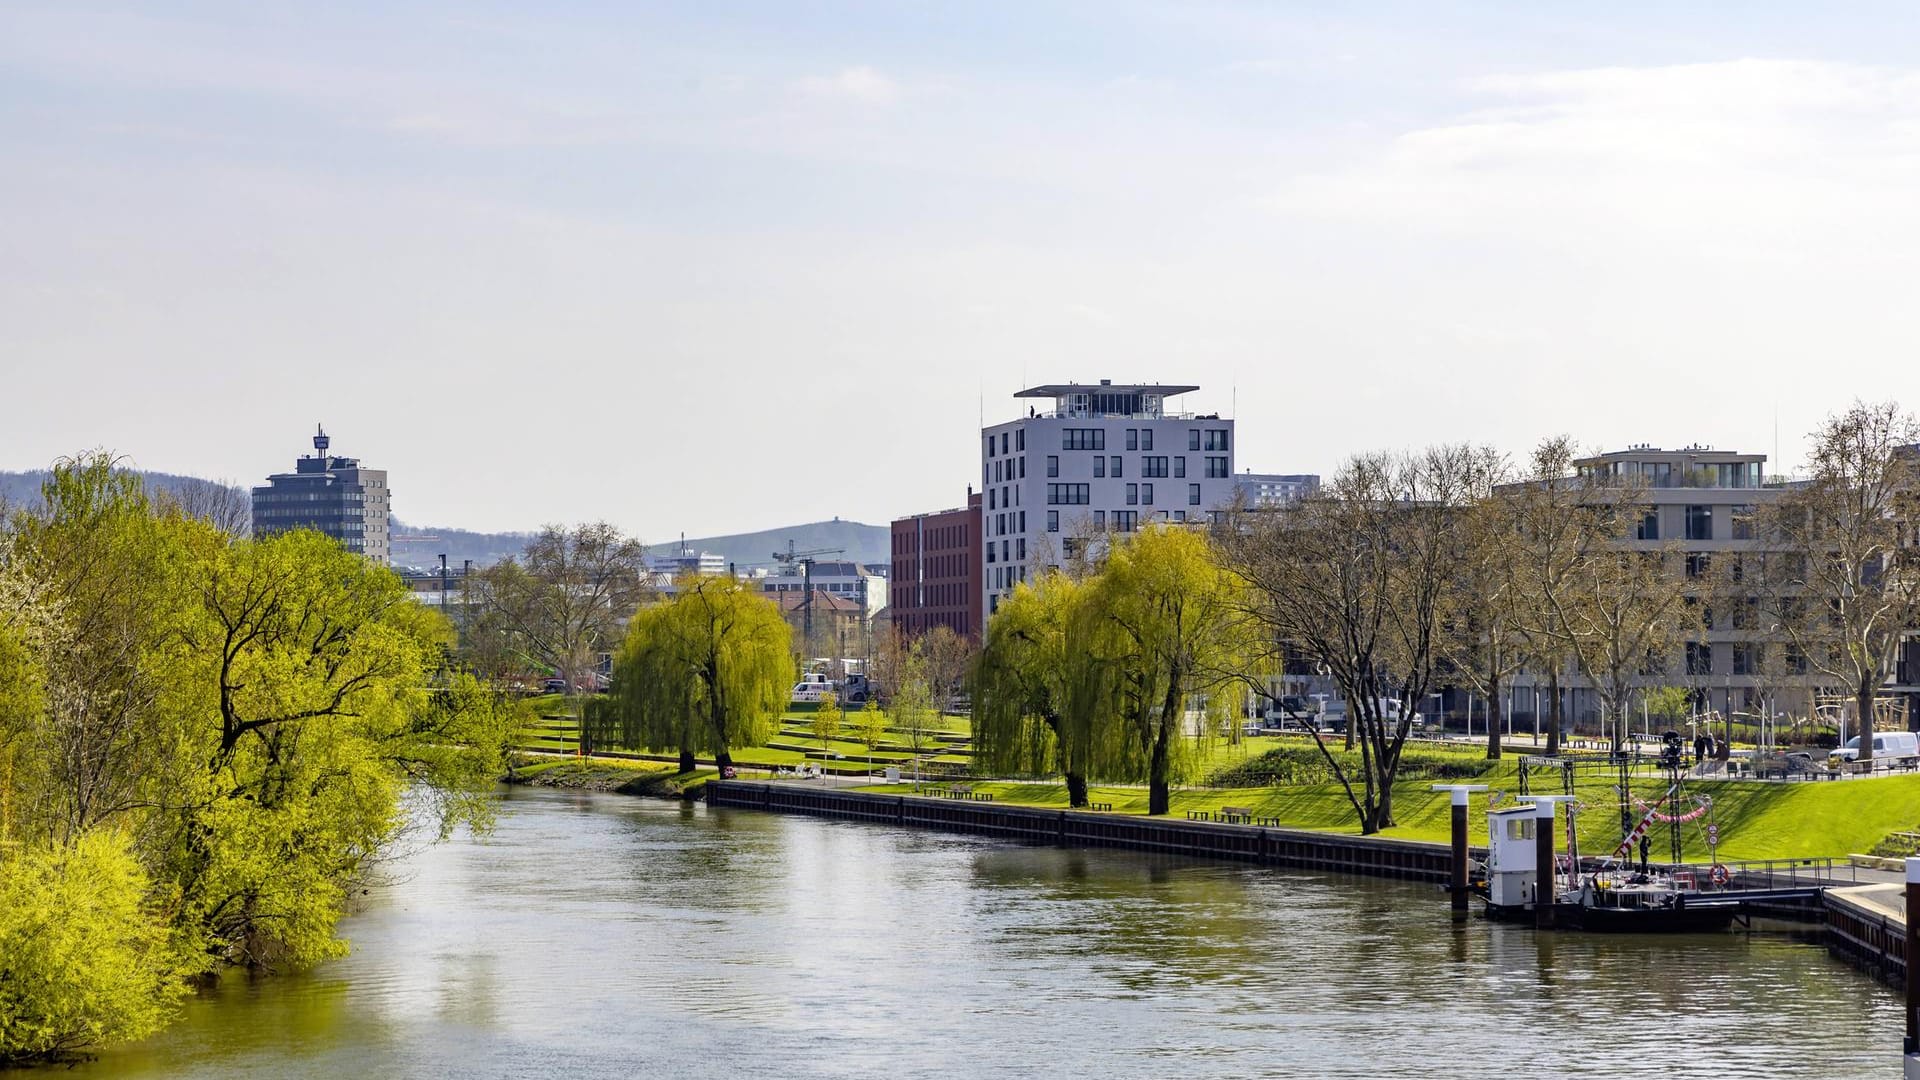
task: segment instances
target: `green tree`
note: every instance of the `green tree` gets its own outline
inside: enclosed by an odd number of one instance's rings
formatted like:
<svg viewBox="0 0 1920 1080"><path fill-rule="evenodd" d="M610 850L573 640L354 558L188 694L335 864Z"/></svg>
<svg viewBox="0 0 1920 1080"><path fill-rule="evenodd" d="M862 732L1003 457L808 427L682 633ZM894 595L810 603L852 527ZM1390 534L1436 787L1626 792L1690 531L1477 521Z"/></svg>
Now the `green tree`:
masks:
<svg viewBox="0 0 1920 1080"><path fill-rule="evenodd" d="M895 684L889 703L889 709L895 726L907 741L912 751L915 782L921 779L923 759L936 743L934 726L941 715L935 707L933 691L926 675L925 662L917 649L909 648L899 660L894 674Z"/></svg>
<svg viewBox="0 0 1920 1080"><path fill-rule="evenodd" d="M972 684L975 766L995 775L1063 773L1071 807L1085 807L1098 726L1112 716L1107 667L1094 662L1090 649L1092 587L1058 571L1020 585L1000 603L975 666Z"/></svg>
<svg viewBox="0 0 1920 1080"><path fill-rule="evenodd" d="M39 844L13 855L0 848L0 1063L67 1056L101 1043L145 1037L165 1025L186 993L194 959L177 952L165 917L149 903L150 884L124 833L97 828L65 844Z"/></svg>
<svg viewBox="0 0 1920 1080"><path fill-rule="evenodd" d="M869 771L873 766L873 754L879 745L886 740L888 732L888 718L881 706L877 696L869 696L859 715L857 732L860 740L869 752Z"/></svg>
<svg viewBox="0 0 1920 1080"><path fill-rule="evenodd" d="M1091 655L1111 673L1121 728L1127 733L1128 757L1114 763L1115 769L1148 781L1150 815L1169 812L1171 782L1182 775L1197 737L1209 729L1188 723L1189 706L1200 700L1215 717L1235 715L1231 699L1250 660L1244 602L1236 579L1220 567L1205 535L1190 529L1154 525L1114 545L1093 585Z"/></svg>
<svg viewBox="0 0 1920 1080"><path fill-rule="evenodd" d="M773 601L732 577L690 577L683 579L676 597L641 610L631 622L615 663L616 702L624 741L629 745L679 750L681 771L692 771L698 750L712 752L721 768L731 768L731 748L762 745L773 735L797 677L791 651L791 632Z"/></svg>
<svg viewBox="0 0 1920 1080"><path fill-rule="evenodd" d="M810 724L812 735L821 741L823 760L830 756L830 744L841 732L844 714L834 693L830 691L823 693Z"/></svg>

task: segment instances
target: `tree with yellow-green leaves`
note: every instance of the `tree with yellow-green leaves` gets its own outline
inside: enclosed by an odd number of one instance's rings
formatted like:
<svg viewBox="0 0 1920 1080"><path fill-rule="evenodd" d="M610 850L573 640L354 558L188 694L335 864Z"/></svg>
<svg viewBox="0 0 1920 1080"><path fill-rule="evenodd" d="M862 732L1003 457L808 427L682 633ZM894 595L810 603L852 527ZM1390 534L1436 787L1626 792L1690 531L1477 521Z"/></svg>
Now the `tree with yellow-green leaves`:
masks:
<svg viewBox="0 0 1920 1080"><path fill-rule="evenodd" d="M1166 814L1170 808L1170 786L1189 767L1193 751L1219 723L1236 714L1241 674L1250 667L1252 626L1245 614L1250 606L1238 579L1220 566L1207 535L1190 528L1156 525L1115 541L1096 579L1090 584L1088 650L1091 661L1106 670L1125 754L1102 766L1115 779L1145 779L1149 788L1149 815Z"/></svg>
<svg viewBox="0 0 1920 1080"><path fill-rule="evenodd" d="M844 714L836 696L832 691L823 693L810 724L812 733L821 743L823 760L830 755L830 742L840 735Z"/></svg>
<svg viewBox="0 0 1920 1080"><path fill-rule="evenodd" d="M1097 771L1093 751L1111 710L1109 667L1095 662L1091 649L1092 632L1098 624L1092 613L1093 587L1062 572L1047 572L1004 597L989 627L971 680L975 765L994 775L1042 775L1057 772L1064 777L1071 807L1080 808L1088 804L1088 778Z"/></svg>
<svg viewBox="0 0 1920 1080"><path fill-rule="evenodd" d="M439 616L414 603L397 577L314 532L240 539L171 505L157 505L109 455L95 453L55 464L36 509L11 515L0 532L0 908L0 1061L46 1057L148 1032L165 1021L187 980L220 964L295 968L345 950L334 931L349 891L362 883L405 824L401 790L418 791L442 832L463 821L483 826L511 720L492 697L440 668L447 628Z"/></svg>
<svg viewBox="0 0 1920 1080"><path fill-rule="evenodd" d="M873 763L873 754L879 745L886 740L888 732L888 720L877 696L869 696L859 715L857 731L859 739L869 752L868 765L871 770Z"/></svg>
<svg viewBox="0 0 1920 1080"><path fill-rule="evenodd" d="M644 608L634 616L615 661L615 709L625 745L678 750L683 773L694 769L698 751L711 752L722 769L731 768L731 748L763 745L775 731L797 675L791 651L791 632L774 603L745 583L730 577L686 577L672 599Z"/></svg>

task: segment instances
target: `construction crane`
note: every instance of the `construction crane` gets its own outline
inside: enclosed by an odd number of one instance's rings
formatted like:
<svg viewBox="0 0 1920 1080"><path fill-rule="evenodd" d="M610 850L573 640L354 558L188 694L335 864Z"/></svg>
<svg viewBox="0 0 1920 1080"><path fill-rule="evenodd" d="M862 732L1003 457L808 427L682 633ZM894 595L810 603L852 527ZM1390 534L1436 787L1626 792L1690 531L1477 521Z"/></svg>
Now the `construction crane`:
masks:
<svg viewBox="0 0 1920 1080"><path fill-rule="evenodd" d="M804 578L803 597L801 604L803 649L812 641L812 615L813 599L812 576L816 556L844 554L845 549L813 549L796 552L794 543L790 538L786 552L774 552L771 558L791 569L796 563L801 566Z"/></svg>

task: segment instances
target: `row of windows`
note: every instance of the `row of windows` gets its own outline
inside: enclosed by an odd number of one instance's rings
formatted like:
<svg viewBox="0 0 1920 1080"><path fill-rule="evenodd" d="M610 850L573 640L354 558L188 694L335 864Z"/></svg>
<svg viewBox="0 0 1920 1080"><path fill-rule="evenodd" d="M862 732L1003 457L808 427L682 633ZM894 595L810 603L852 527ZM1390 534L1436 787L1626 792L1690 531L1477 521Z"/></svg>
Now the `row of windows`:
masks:
<svg viewBox="0 0 1920 1080"><path fill-rule="evenodd" d="M1138 512L1115 510L1112 514L1115 529L1119 531L1134 531L1137 526ZM1186 510L1169 511L1161 510L1153 514L1161 520L1182 523L1190 521ZM1092 525L1097 532L1107 528L1107 511L1097 510L1092 512ZM1049 511L1046 524L1048 532L1057 534L1060 530L1059 511ZM1197 513L1191 520L1201 520Z"/></svg>
<svg viewBox="0 0 1920 1080"><path fill-rule="evenodd" d="M928 552L963 548L967 545L966 525L953 525L930 528L917 531L896 531L893 535L893 553L897 556L910 556L914 554L917 541L922 542Z"/></svg>
<svg viewBox="0 0 1920 1080"><path fill-rule="evenodd" d="M996 443L999 455L1004 455L1010 452L1019 453L1025 450L1024 427L1011 432L1012 439L1010 444L1008 432L1002 432L996 435L986 435L986 453L989 458L996 456Z"/></svg>
<svg viewBox="0 0 1920 1080"><path fill-rule="evenodd" d="M1048 505L1087 505L1090 501L1090 484L1057 483L1048 485Z"/></svg>
<svg viewBox="0 0 1920 1080"><path fill-rule="evenodd" d="M1715 507L1711 505L1686 505L1684 509L1684 538L1690 540L1714 540ZM1739 540L1753 538L1752 507L1721 506L1721 515L1730 521L1727 538ZM1635 538L1642 540L1658 540L1662 538L1659 508L1646 508L1635 528Z"/></svg>
<svg viewBox="0 0 1920 1080"><path fill-rule="evenodd" d="M1062 450L1105 450L1105 428L1067 428L1062 431Z"/></svg>
<svg viewBox="0 0 1920 1080"><path fill-rule="evenodd" d="M985 545L986 563L1022 561L1026 558L1026 542L1023 537L1013 541L1001 540L996 544L990 541Z"/></svg>
<svg viewBox="0 0 1920 1080"><path fill-rule="evenodd" d="M1004 536L1011 532L1021 533L1026 531L1024 510L997 514L992 522L996 527L989 535Z"/></svg>

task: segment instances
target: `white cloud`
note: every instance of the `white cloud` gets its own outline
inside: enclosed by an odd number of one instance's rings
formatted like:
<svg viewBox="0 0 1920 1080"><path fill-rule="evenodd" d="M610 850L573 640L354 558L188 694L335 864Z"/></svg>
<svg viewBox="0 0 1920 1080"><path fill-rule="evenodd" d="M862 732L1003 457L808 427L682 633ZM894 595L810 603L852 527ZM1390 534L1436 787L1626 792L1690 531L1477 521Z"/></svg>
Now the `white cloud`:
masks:
<svg viewBox="0 0 1920 1080"><path fill-rule="evenodd" d="M802 79L796 84L800 92L809 97L849 101L869 105L890 105L900 97L901 89L897 82L870 66L861 65L845 68L831 76L815 76Z"/></svg>

